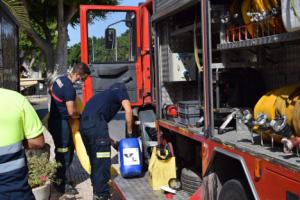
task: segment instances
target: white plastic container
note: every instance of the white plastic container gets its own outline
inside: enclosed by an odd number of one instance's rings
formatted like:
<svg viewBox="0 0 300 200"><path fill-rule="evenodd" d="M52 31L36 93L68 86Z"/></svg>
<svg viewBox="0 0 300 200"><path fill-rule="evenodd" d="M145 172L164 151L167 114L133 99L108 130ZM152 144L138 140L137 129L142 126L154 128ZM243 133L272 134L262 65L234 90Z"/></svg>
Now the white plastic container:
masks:
<svg viewBox="0 0 300 200"><path fill-rule="evenodd" d="M290 2L293 2L290 0L281 0L281 4L282 18L283 24L286 30L286 31L291 32L295 31L300 30L300 0L294 0L294 5ZM294 10L293 7L293 5L294 6Z"/></svg>

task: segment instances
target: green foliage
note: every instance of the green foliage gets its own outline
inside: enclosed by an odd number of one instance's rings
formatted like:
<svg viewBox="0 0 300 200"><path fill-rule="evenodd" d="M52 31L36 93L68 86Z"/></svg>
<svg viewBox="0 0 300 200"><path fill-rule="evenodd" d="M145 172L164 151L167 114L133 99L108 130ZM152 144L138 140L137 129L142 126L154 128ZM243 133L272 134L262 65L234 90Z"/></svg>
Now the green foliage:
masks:
<svg viewBox="0 0 300 200"><path fill-rule="evenodd" d="M79 2L78 6L79 5L116 5L118 4L118 0L78 0L75 2ZM71 21L71 25L74 26L79 24L79 12L77 12L74 16ZM73 0L66 0L68 1L64 0L68 3L71 3L75 1ZM101 17L105 17L104 15L100 15Z"/></svg>
<svg viewBox="0 0 300 200"><path fill-rule="evenodd" d="M105 46L105 38L103 37L98 38L94 37L93 38L89 38L89 43L88 41L89 47L89 58L91 63L105 63L116 62L115 59L115 49L106 49ZM129 46L130 48L129 39L129 31L124 32L121 36L117 37L117 46L118 62L128 62L129 58ZM94 41L92 43L91 39L92 40ZM93 49L92 47L93 44Z"/></svg>
<svg viewBox="0 0 300 200"><path fill-rule="evenodd" d="M120 60L124 61L128 61L129 59L129 52L130 48L129 39L130 35L129 37L129 31L128 31L124 33L119 37L118 36L118 40L119 56L117 56L121 59Z"/></svg>
<svg viewBox="0 0 300 200"><path fill-rule="evenodd" d="M21 27L25 29L29 29L30 27L30 22L27 11L22 2L23 1L9 0L2 0L2 1L7 7L10 11L15 17L21 26Z"/></svg>
<svg viewBox="0 0 300 200"><path fill-rule="evenodd" d="M72 64L77 63L81 61L81 50L80 43L76 44L75 44L68 49L68 65L74 65Z"/></svg>
<svg viewBox="0 0 300 200"><path fill-rule="evenodd" d="M33 155L28 158L28 162L29 176L28 180L29 184L32 188L44 185L47 182L56 182L55 177L55 175L57 168L61 166L60 164L54 161L49 161L48 157L48 153L44 153L39 156L37 155Z"/></svg>
<svg viewBox="0 0 300 200"><path fill-rule="evenodd" d="M67 61L66 55L61 53L61 48L68 48L63 44L66 44L67 37L66 32L58 32L58 22L60 21L62 26L60 30L66 30L69 24L74 25L79 23L79 7L84 4L105 5L116 5L119 0L63 0L64 8L63 12L64 14L63 19L59 19L58 14L58 2L51 0L2 0L6 3L13 14L24 29L25 37L21 32L20 43L21 50L26 54L28 60L30 60L30 55L34 55L29 51L34 51L35 55L43 55L42 57L50 68L54 66L54 64L59 64L63 65L66 63L61 60ZM61 42L58 42L59 38Z"/></svg>
<svg viewBox="0 0 300 200"><path fill-rule="evenodd" d="M26 60L30 61L33 58L40 58L42 57L42 53L40 49L36 46L33 41L29 39L24 30L20 30L22 31L19 31L19 46L21 54L20 55L21 65L23 61ZM38 62L38 59L36 59L34 65Z"/></svg>

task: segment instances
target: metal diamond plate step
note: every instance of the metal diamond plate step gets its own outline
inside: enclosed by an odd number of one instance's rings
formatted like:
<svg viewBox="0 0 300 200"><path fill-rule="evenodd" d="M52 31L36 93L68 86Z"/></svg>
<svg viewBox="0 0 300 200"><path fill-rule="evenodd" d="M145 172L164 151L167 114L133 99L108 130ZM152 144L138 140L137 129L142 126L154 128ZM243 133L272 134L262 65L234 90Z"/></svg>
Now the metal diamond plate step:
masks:
<svg viewBox="0 0 300 200"><path fill-rule="evenodd" d="M114 183L114 187L116 187L116 190L120 192L124 199L129 200L142 200L140 199L149 200L162 200L166 199L164 194L160 191L153 191L150 185L149 184L148 179L149 177L147 172L143 177L135 178L124 178L120 175L116 176L113 180ZM182 191L177 191L177 193L173 195L173 200L185 200L189 199L189 194L184 191L180 190Z"/></svg>

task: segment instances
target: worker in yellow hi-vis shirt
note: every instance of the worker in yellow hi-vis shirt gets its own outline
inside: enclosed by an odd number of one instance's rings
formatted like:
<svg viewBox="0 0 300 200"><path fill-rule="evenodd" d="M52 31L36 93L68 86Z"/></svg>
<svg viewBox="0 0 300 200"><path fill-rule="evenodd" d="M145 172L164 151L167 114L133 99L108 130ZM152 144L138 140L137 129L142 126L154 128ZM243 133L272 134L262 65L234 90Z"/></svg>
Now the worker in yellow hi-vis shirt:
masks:
<svg viewBox="0 0 300 200"><path fill-rule="evenodd" d="M43 127L41 122L34 109L25 97L14 91L0 88L0 162L0 200L9 200L13 199L20 200L35 200L28 182L28 169L26 165L26 160L24 147L29 149L42 148L44 145Z"/></svg>

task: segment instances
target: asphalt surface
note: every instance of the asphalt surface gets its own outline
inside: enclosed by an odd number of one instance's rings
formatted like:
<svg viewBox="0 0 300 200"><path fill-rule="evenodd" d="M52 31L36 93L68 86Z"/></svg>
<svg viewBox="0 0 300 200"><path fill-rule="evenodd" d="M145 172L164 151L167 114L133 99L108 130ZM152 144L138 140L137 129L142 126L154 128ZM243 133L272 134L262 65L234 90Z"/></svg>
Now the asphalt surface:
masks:
<svg viewBox="0 0 300 200"><path fill-rule="evenodd" d="M79 193L78 195L72 196L65 195L59 194L52 186L51 191L51 196L50 200L55 200L59 199L61 200L65 199L72 200L92 200L92 191L91 182L88 174L85 172L75 154L74 159L67 173L68 178L73 182L75 187ZM109 130L111 138L118 140L125 137L125 126L124 113L118 113L115 117L109 124ZM39 116L42 120L48 111L48 106L47 95L39 95L35 96L28 97L29 101L31 102ZM46 142L50 145L51 149L50 150L50 159L54 159L54 146L53 141L51 136L47 130L45 130L44 134ZM117 160L117 155L116 151L112 148L112 163L116 163L118 159ZM113 200L120 200L116 193L112 190Z"/></svg>

